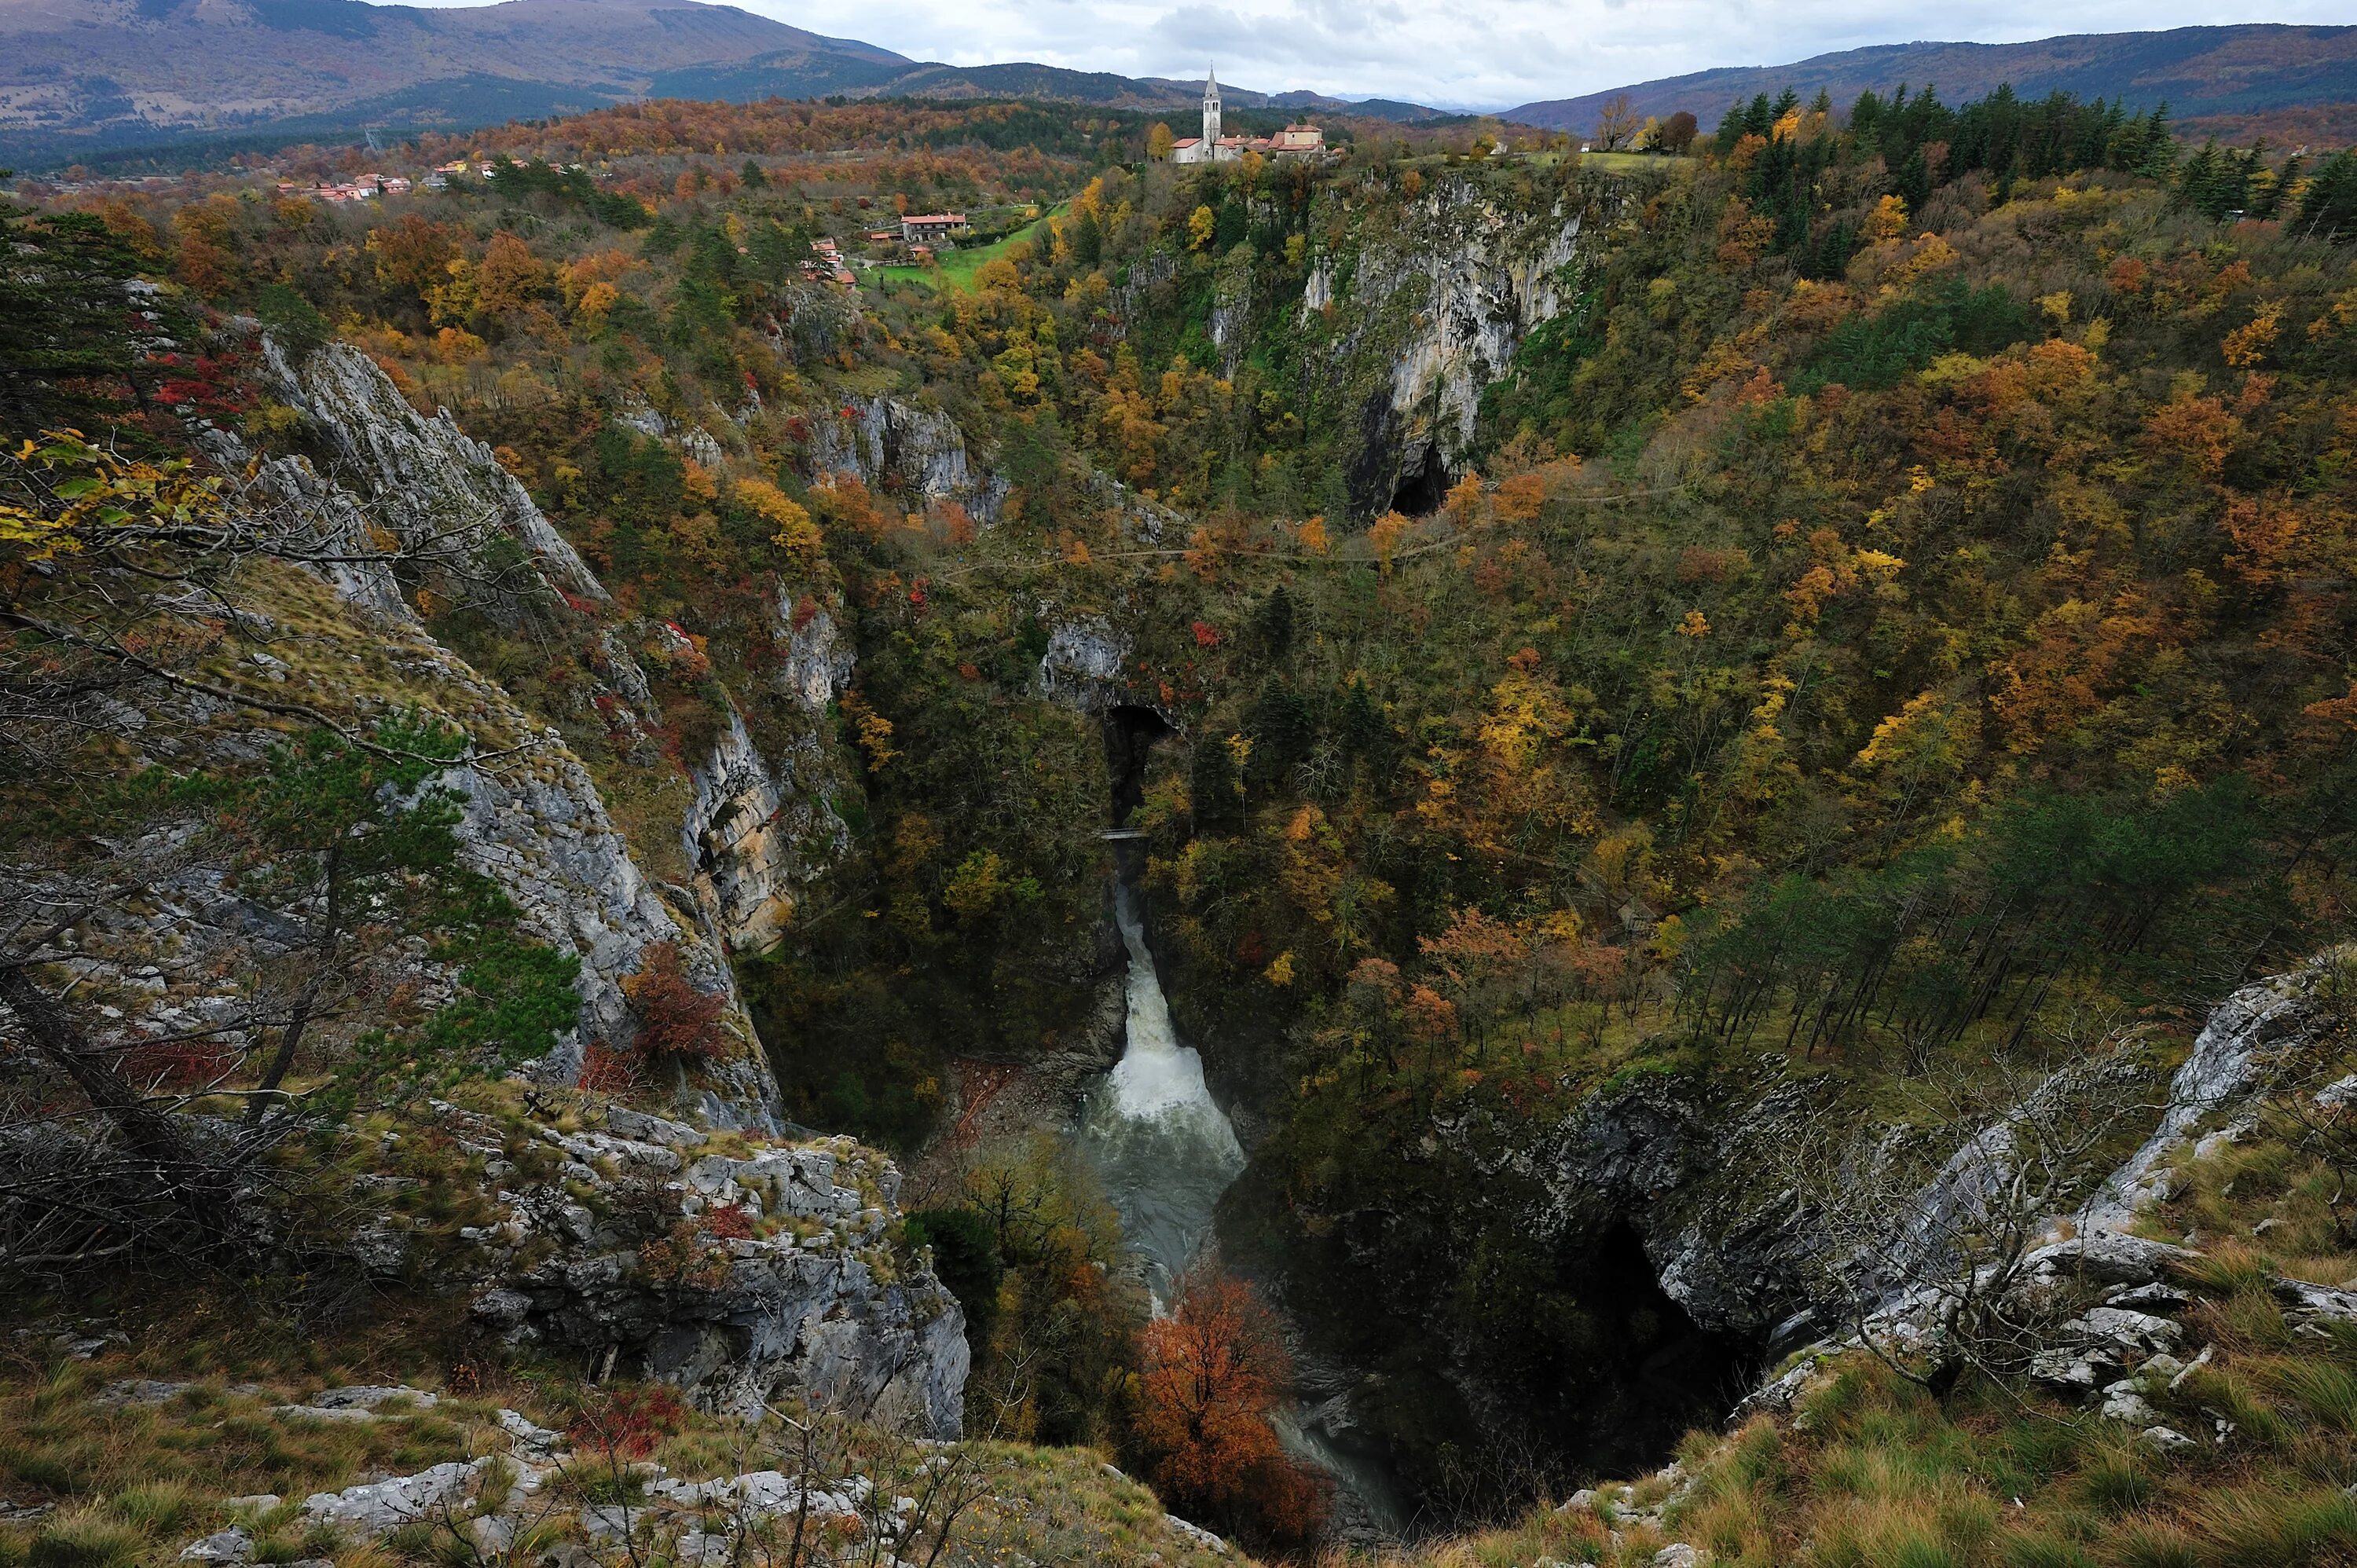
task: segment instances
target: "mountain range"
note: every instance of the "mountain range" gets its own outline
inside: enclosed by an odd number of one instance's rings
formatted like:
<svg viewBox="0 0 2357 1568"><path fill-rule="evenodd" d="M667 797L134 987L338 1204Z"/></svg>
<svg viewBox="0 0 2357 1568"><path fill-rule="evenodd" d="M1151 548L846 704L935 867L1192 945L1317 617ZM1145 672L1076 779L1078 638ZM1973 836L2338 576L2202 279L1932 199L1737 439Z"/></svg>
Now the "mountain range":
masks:
<svg viewBox="0 0 2357 1568"><path fill-rule="evenodd" d="M1950 103L1982 95L2007 82L2023 97L2066 91L2083 98L2122 98L2134 109L2166 103L2180 127L2231 135L2263 130L2276 140L2357 141L2357 27L2249 24L2136 33L2078 35L2009 45L1921 41L1827 53L1792 64L1711 70L1562 99L1525 103L1502 113L1512 121L1579 134L1594 130L1604 104L1624 91L1635 114L1663 117L1685 110L1711 127L1731 102L1792 87L1806 97L1822 89L1843 106L1868 89L1888 94L1901 84L1933 85Z"/></svg>
<svg viewBox="0 0 2357 1568"><path fill-rule="evenodd" d="M1078 71L1024 62L963 68L920 61L858 40L826 37L728 6L678 0L509 0L485 6L442 8L370 5L361 0L0 0L0 156L35 166L134 146L250 137L349 136L368 128L395 135L570 113L647 96L741 100L823 96L1041 97L1114 107L1189 111L1200 83ZM1222 85L1232 106L1341 110L1342 101L1307 92L1263 93ZM1440 111L1381 101L1349 106L1352 113L1405 119L1438 118Z"/></svg>
<svg viewBox="0 0 2357 1568"><path fill-rule="evenodd" d="M773 96L1032 97L1188 115L1197 101L1196 81L1120 76L1020 62L966 67L920 61L869 43L811 32L737 8L691 0L509 0L483 6L432 8L345 0L0 0L0 162L48 167L139 148L201 148L447 130L571 113L644 97L752 100ZM1717 69L1506 110L1503 119L1577 134L1593 129L1603 104L1622 91L1640 115L1691 112L1708 128L1730 102L1791 87L1846 102L1861 91L1933 84L1953 102L2009 82L2025 96L2061 90L2146 106L2167 102L2181 128L2329 144L2357 140L2357 27L2251 25L2061 38L2017 45L1920 42L1853 49L1784 65ZM1421 121L1446 117L1441 110L1388 100L1349 102L1308 91L1260 92L1222 84L1229 105Z"/></svg>

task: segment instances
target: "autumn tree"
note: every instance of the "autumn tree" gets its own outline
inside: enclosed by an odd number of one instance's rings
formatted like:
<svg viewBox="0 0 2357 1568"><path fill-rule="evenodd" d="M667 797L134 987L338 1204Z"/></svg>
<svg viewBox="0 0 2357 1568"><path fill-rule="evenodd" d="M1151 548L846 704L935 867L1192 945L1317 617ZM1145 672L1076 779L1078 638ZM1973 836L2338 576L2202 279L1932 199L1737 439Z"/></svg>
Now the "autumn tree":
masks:
<svg viewBox="0 0 2357 1568"><path fill-rule="evenodd" d="M698 1064L726 1055L729 1036L720 1022L727 1004L725 997L701 988L685 972L676 941L651 943L646 950L640 970L620 983L637 1023L636 1049L649 1064Z"/></svg>
<svg viewBox="0 0 2357 1568"><path fill-rule="evenodd" d="M1641 122L1631 107L1628 94L1624 91L1616 94L1604 104L1600 112L1596 134L1597 150L1615 151L1637 131Z"/></svg>
<svg viewBox="0 0 2357 1568"><path fill-rule="evenodd" d="M1158 122L1149 130L1147 145L1148 156L1155 161L1167 161L1171 156L1175 142L1172 131L1167 123Z"/></svg>
<svg viewBox="0 0 2357 1568"><path fill-rule="evenodd" d="M1213 1520L1249 1538L1275 1542L1303 1542L1314 1537L1327 1507L1315 1478L1283 1453L1269 1413L1291 1391L1291 1365L1272 1315L1244 1282L1207 1267L1189 1273L1172 1315L1150 1322L1140 1337L1143 1360L1135 1436L1152 1459L1153 1479L1172 1504Z"/></svg>

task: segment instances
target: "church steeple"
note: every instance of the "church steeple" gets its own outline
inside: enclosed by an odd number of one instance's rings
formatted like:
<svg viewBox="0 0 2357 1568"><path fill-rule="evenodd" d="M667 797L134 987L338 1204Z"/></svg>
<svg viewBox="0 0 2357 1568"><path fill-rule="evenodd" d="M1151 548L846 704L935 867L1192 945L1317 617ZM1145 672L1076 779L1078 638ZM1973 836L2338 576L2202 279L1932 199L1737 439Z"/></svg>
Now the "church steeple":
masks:
<svg viewBox="0 0 2357 1568"><path fill-rule="evenodd" d="M1207 63L1207 74L1202 102L1202 124L1201 139L1205 157L1211 157L1221 137L1222 105L1214 70Z"/></svg>

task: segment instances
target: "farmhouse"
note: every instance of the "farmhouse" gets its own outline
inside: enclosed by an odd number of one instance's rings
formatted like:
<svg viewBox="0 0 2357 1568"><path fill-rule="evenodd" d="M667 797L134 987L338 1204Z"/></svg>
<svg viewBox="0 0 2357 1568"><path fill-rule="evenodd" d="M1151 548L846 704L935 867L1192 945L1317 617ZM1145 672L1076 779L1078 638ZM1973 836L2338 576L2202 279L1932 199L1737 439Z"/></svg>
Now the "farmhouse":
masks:
<svg viewBox="0 0 2357 1568"><path fill-rule="evenodd" d="M963 213L935 213L904 216L900 221L900 238L907 243L935 242L966 231L968 225L966 215Z"/></svg>

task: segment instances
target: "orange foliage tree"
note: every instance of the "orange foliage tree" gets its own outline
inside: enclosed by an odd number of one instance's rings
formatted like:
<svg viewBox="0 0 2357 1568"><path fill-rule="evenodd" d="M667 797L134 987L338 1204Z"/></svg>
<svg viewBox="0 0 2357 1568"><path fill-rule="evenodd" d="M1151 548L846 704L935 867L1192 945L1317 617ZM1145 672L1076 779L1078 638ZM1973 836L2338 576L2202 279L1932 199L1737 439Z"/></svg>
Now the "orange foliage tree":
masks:
<svg viewBox="0 0 2357 1568"><path fill-rule="evenodd" d="M1175 1312L1148 1324L1141 1335L1142 1370L1135 1423L1135 1438L1150 1457L1151 1476L1168 1500L1250 1539L1275 1544L1306 1542L1315 1536L1324 1519L1327 1499L1318 1479L1285 1455L1270 1421L1270 1410L1291 1386L1291 1365L1272 1316L1246 1283L1211 1270L1198 1270L1187 1277Z"/></svg>
<svg viewBox="0 0 2357 1568"><path fill-rule="evenodd" d="M640 971L621 981L621 988L637 1020L636 1050L647 1062L696 1062L715 1059L726 1054L727 1036L718 1022L726 1005L724 997L700 990L684 972L675 942L649 945Z"/></svg>

